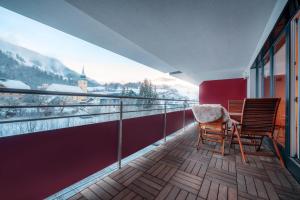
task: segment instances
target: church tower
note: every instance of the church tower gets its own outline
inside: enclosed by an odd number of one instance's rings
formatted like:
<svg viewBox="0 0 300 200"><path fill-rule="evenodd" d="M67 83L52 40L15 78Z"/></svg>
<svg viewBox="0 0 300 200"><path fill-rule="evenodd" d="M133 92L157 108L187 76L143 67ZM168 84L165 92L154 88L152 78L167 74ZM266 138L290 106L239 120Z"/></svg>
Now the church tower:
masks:
<svg viewBox="0 0 300 200"><path fill-rule="evenodd" d="M82 90L83 92L87 93L87 87L88 87L87 83L87 79L84 71L84 67L83 66L82 72L80 76L80 79L78 81L78 85Z"/></svg>

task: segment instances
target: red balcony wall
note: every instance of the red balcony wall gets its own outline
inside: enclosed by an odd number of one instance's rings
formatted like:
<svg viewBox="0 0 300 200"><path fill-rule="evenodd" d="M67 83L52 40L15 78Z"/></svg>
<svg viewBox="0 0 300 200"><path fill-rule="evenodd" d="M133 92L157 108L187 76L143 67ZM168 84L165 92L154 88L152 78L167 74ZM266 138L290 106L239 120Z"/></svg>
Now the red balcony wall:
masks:
<svg viewBox="0 0 300 200"><path fill-rule="evenodd" d="M182 128L183 128L183 111L174 111L176 112L171 112L167 114L167 119L166 130L166 134L169 135L178 130Z"/></svg>
<svg viewBox="0 0 300 200"><path fill-rule="evenodd" d="M1 160L0 171L0 193L1 199L43 199L71 185L117 161L118 127L118 120L112 122L108 122L82 126L61 129L42 132L9 137L4 138L0 138L0 156ZM164 114L148 116L123 120L123 158L163 138L163 127ZM167 114L167 136L183 127L183 111L175 111ZM193 121L193 116L190 110L186 110L186 125Z"/></svg>
<svg viewBox="0 0 300 200"><path fill-rule="evenodd" d="M154 115L136 118L128 119L123 120L123 143L122 154L123 158L128 156L150 145L163 138L163 125L164 115L160 114L158 115Z"/></svg>
<svg viewBox="0 0 300 200"><path fill-rule="evenodd" d="M154 143L163 138L163 133L164 117L163 113L158 115L154 115L137 118L127 119L123 120L123 141L122 156L123 158L128 156ZM168 135L182 128L183 124L183 111L177 111L173 112L167 113L167 124L166 131L167 135ZM187 125L193 122L194 118L193 114L191 110L186 110L186 117L185 124Z"/></svg>
<svg viewBox="0 0 300 200"><path fill-rule="evenodd" d="M199 100L201 104L220 104L224 106L226 109L228 106L228 100L232 99L233 100L237 100L246 98L247 90L247 83L245 79L241 78L236 78L238 79L231 79L217 80L205 81L200 84L199 89Z"/></svg>
<svg viewBox="0 0 300 200"><path fill-rule="evenodd" d="M186 110L185 119L185 124L187 125L195 121L195 120L192 110Z"/></svg>
<svg viewBox="0 0 300 200"><path fill-rule="evenodd" d="M3 138L0 139L0 156L1 160L0 169L0 193L1 199L28 199L32 200L45 198L74 183L92 174L117 161L117 134L118 126L117 122L108 122L104 123L63 129L47 131L42 133L36 133Z"/></svg>

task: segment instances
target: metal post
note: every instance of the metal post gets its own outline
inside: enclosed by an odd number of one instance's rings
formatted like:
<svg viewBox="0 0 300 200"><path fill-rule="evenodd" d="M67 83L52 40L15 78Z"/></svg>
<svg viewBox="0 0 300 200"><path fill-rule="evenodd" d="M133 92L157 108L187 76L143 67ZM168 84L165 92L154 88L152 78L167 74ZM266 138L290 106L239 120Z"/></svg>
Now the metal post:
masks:
<svg viewBox="0 0 300 200"><path fill-rule="evenodd" d="M167 117L166 100L165 102L164 105L164 121L163 130L163 134L164 142L166 142L166 131Z"/></svg>
<svg viewBox="0 0 300 200"><path fill-rule="evenodd" d="M121 98L120 100L120 114L119 123L118 138L118 165L119 169L121 169L122 151L122 126L123 110L123 102Z"/></svg>
<svg viewBox="0 0 300 200"><path fill-rule="evenodd" d="M185 113L186 101L184 101L183 104L183 134L185 130Z"/></svg>

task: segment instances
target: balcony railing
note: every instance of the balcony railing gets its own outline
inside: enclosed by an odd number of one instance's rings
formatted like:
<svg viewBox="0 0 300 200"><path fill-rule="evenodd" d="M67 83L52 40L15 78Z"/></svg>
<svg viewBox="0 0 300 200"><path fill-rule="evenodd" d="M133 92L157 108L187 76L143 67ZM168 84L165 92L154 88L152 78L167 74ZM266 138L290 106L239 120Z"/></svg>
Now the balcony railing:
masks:
<svg viewBox="0 0 300 200"><path fill-rule="evenodd" d="M0 154L7 158L2 170L6 173L1 182L5 181L6 186L21 191L20 194L33 198L44 198L114 163L121 169L122 159L160 140L166 140L167 136L194 121L193 115L190 106L198 102L185 99L155 98L109 95L90 93L53 92L49 91L12 89L0 88L0 129L1 133L0 144ZM11 181L11 176L18 177L18 182ZM30 196L32 191L34 189L34 196ZM20 164L16 166L16 160ZM60 177L64 177L62 181Z"/></svg>
<svg viewBox="0 0 300 200"><path fill-rule="evenodd" d="M1 88L0 93L2 93L0 100L0 126L2 125L0 136L1 137L47 130L94 123L116 120L122 117L123 119L154 114L165 113L172 111L184 110L189 109L192 104L197 103L194 101L182 99L151 98L134 96L108 95L89 93L79 93L61 92L34 90L11 89ZM61 123L53 123L55 120Z"/></svg>

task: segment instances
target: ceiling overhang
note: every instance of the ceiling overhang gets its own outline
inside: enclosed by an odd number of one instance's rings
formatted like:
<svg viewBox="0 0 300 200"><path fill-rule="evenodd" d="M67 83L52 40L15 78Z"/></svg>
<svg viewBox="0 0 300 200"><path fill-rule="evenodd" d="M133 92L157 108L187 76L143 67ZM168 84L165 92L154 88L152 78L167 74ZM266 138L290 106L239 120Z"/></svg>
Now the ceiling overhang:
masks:
<svg viewBox="0 0 300 200"><path fill-rule="evenodd" d="M10 0L1 0L0 5L13 11L43 23L74 36L161 71L170 73L179 71L183 73L172 73L176 77L197 84L204 80L224 79L242 77L243 71L247 68L257 49L261 39L267 32L266 27L270 25L270 20L274 20L274 10L280 11L281 7L275 6L282 1L270 0L225 0L205 0L201 1L193 0L184 1L180 0L128 0L124 1L114 0L53 0L49 1L37 0L26 1Z"/></svg>

